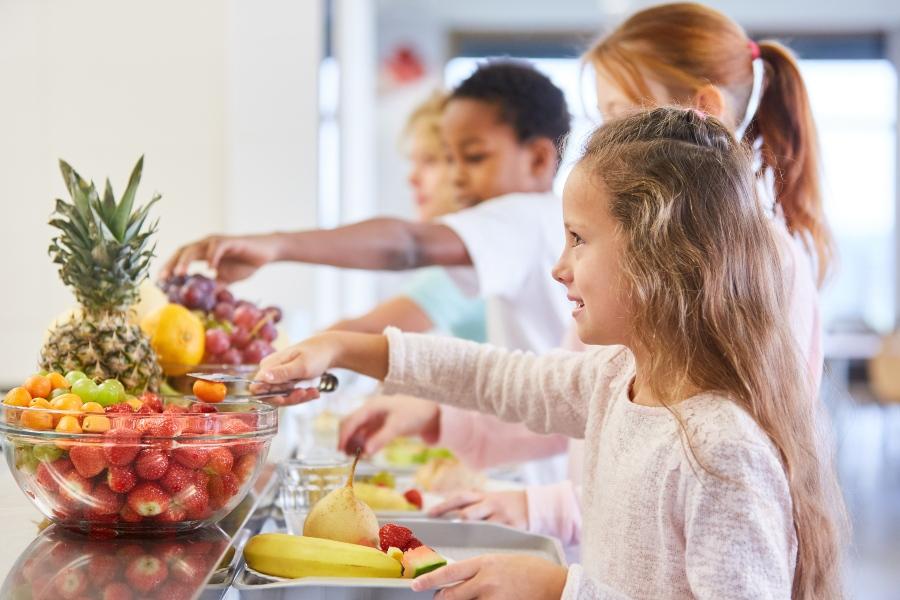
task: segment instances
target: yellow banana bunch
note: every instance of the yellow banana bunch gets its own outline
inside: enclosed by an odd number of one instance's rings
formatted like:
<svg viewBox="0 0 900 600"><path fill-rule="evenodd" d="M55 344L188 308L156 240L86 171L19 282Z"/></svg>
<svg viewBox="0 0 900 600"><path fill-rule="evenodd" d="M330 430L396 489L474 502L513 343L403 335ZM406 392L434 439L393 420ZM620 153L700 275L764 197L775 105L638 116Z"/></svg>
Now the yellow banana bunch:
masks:
<svg viewBox="0 0 900 600"><path fill-rule="evenodd" d="M318 538L276 533L254 535L247 543L244 549L245 560L251 568L265 574L288 578L311 577L362 577L401 578L401 563L375 548Z"/></svg>

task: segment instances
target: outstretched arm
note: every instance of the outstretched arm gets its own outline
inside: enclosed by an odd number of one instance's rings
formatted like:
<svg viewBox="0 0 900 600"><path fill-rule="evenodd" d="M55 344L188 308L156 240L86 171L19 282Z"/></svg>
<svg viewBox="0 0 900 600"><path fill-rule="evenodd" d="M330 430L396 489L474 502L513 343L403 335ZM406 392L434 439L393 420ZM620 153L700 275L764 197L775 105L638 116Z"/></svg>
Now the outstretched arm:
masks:
<svg viewBox="0 0 900 600"><path fill-rule="evenodd" d="M365 314L358 317L341 320L328 327L326 331L348 331L364 333L380 333L387 327L392 326L408 332L426 332L435 328L429 316L417 303L407 296L400 295L383 302Z"/></svg>
<svg viewBox="0 0 900 600"><path fill-rule="evenodd" d="M172 274L186 274L192 262L205 260L217 273L218 279L228 282L244 279L264 264L277 261L292 261L348 268L375 270L405 270L431 265L454 266L471 264L471 259L461 238L447 225L432 223L418 223L392 218L377 218L333 229L243 236L211 236L180 248L167 262L160 274L164 278Z"/></svg>

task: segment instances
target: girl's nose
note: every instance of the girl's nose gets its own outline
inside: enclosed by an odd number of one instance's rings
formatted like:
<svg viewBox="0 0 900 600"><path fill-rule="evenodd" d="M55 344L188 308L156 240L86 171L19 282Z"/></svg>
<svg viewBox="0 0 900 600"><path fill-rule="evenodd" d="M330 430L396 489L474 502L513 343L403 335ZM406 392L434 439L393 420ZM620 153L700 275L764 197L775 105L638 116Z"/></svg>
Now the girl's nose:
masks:
<svg viewBox="0 0 900 600"><path fill-rule="evenodd" d="M552 269L551 273L553 278L557 281L565 285L566 285L572 281L571 270L566 259L567 259L566 252L564 251Z"/></svg>

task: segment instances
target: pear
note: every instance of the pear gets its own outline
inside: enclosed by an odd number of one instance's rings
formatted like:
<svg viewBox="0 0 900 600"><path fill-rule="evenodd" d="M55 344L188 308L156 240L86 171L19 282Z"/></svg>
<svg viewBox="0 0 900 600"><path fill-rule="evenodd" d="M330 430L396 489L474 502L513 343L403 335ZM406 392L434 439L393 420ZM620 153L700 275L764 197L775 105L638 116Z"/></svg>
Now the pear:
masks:
<svg viewBox="0 0 900 600"><path fill-rule="evenodd" d="M379 541L379 525L375 514L369 506L357 498L353 489L354 474L360 454L357 452L346 484L323 497L313 506L304 523L303 535L367 546L378 547Z"/></svg>

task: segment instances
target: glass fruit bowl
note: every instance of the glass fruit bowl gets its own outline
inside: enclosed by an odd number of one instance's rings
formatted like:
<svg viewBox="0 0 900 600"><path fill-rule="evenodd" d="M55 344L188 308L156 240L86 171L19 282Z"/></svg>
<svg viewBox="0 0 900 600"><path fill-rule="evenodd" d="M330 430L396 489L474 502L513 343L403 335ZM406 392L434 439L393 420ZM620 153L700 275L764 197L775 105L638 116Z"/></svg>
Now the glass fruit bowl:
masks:
<svg viewBox="0 0 900 600"><path fill-rule="evenodd" d="M69 433L54 430L54 424L68 415L82 421L97 416L71 411L1 405L0 436L7 463L18 485L46 517L68 529L116 534L153 535L184 532L219 521L242 500L262 470L271 440L277 431L277 410L266 403L227 401L214 406L195 403L189 406L167 405L163 413L106 412L107 425L101 433Z"/></svg>

